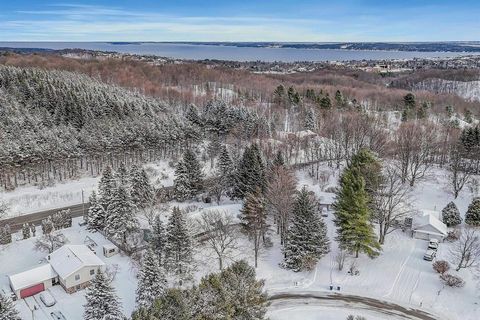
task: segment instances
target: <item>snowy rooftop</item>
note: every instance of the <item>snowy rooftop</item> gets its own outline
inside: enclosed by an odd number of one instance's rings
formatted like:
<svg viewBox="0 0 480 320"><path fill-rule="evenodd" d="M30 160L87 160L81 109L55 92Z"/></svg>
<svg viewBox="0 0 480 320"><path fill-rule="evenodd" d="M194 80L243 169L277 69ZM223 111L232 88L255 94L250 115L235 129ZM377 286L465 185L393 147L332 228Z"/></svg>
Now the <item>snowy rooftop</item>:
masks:
<svg viewBox="0 0 480 320"><path fill-rule="evenodd" d="M439 234L446 236L448 232L447 231L447 226L441 221L436 217L436 213L428 211L424 211L424 215L416 218L415 221L415 231L423 231L421 230L429 231L425 228L429 226L430 226L437 230Z"/></svg>
<svg viewBox="0 0 480 320"><path fill-rule="evenodd" d="M49 279L55 278L58 274L53 269L50 264L45 264L29 270L9 276L10 282L13 290L17 291L18 290L32 286L45 281Z"/></svg>
<svg viewBox="0 0 480 320"><path fill-rule="evenodd" d="M93 252L85 245L66 245L50 254L47 258L55 271L64 279L71 275L71 274L84 267L93 266L101 266L105 265L103 261Z"/></svg>

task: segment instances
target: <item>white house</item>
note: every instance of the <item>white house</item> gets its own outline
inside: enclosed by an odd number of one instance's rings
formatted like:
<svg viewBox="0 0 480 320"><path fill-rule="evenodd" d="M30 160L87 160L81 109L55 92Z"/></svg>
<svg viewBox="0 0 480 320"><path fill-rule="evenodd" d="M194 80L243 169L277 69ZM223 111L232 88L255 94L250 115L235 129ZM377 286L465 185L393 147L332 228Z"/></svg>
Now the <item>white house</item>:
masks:
<svg viewBox="0 0 480 320"><path fill-rule="evenodd" d="M93 252L85 245L66 245L47 256L47 260L59 276L59 282L68 293L72 293L87 287L95 276L99 269L105 266L104 262Z"/></svg>
<svg viewBox="0 0 480 320"><path fill-rule="evenodd" d="M75 292L88 286L99 270L105 266L104 262L93 252L85 245L65 245L47 256L47 264L42 265L26 271L9 276L10 286L18 298L25 298L36 294L45 290L54 285L59 284L69 293Z"/></svg>
<svg viewBox="0 0 480 320"><path fill-rule="evenodd" d="M447 235L447 226L441 221L433 214L427 211L423 216L418 217L414 219L413 228L413 238L428 240L432 239L443 240Z"/></svg>

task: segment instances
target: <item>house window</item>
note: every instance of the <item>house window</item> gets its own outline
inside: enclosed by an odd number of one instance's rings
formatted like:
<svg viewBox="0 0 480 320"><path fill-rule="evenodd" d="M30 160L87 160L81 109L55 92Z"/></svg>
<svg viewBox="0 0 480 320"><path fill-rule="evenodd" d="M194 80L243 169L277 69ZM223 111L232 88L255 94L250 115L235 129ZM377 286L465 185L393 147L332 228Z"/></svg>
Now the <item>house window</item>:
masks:
<svg viewBox="0 0 480 320"><path fill-rule="evenodd" d="M80 275L76 274L78 275L75 275L75 279L76 281L80 280Z"/></svg>
<svg viewBox="0 0 480 320"><path fill-rule="evenodd" d="M90 270L90 275L94 275L95 274L95 270L93 269Z"/></svg>

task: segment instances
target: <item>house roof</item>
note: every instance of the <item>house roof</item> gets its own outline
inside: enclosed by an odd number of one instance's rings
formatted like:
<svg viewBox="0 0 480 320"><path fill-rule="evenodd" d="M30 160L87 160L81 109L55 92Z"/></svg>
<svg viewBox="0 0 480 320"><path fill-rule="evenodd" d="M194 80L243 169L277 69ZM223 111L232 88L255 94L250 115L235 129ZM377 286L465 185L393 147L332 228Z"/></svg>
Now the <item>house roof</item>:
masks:
<svg viewBox="0 0 480 320"><path fill-rule="evenodd" d="M12 289L15 291L30 287L34 285L38 284L50 279L55 278L57 274L50 264L45 264L35 268L12 275L8 276L10 281Z"/></svg>
<svg viewBox="0 0 480 320"><path fill-rule="evenodd" d="M428 212L425 214L415 219L415 223L416 227L415 227L414 231L419 231L427 233L434 233L436 232L432 232L431 227L432 228L438 232L435 233L445 236L449 233L447 231L447 227L444 223L434 216L434 214Z"/></svg>
<svg viewBox="0 0 480 320"><path fill-rule="evenodd" d="M105 265L101 259L85 245L66 245L51 253L47 258L53 268L63 280L75 272L85 267L94 266L96 267Z"/></svg>

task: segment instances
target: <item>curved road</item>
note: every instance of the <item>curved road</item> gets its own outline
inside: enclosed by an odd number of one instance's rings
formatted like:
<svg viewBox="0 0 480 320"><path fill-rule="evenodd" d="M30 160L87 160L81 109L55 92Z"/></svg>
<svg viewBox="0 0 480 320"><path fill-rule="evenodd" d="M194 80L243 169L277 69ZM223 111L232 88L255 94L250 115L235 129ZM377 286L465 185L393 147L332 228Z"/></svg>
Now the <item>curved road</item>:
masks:
<svg viewBox="0 0 480 320"><path fill-rule="evenodd" d="M325 306L335 308L350 309L364 309L388 316L390 318L418 320L441 320L442 318L427 311L403 306L398 304L373 298L354 295L329 292L325 293L316 291L302 291L298 292L280 292L269 295L270 306L273 310L288 307L315 305Z"/></svg>

